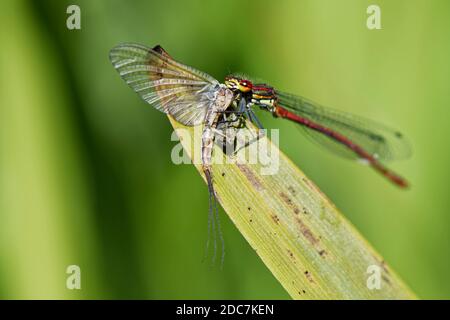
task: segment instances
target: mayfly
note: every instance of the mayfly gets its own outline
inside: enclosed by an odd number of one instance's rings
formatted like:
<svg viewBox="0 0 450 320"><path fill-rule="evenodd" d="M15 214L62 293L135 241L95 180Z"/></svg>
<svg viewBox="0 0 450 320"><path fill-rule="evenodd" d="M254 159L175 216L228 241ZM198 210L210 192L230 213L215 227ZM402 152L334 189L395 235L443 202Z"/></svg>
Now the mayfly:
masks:
<svg viewBox="0 0 450 320"><path fill-rule="evenodd" d="M171 58L160 45L150 48L137 44L121 44L110 50L110 60L126 83L153 107L171 116L177 121L187 126L203 125L201 153L202 168L207 181L210 198L210 220L214 223L213 208L216 204L211 162L215 138L218 131L224 132L227 127L238 127L246 118L259 128L263 128L254 111L253 106L271 112L274 116L288 119L301 125L310 137L345 156L364 161L399 187L407 187L407 181L382 165L380 161L394 160L406 156L409 152L408 144L399 132L363 118L323 107L305 98L282 92L266 84L255 84L245 77L232 75L226 77L223 85L206 73L180 63Z"/></svg>
<svg viewBox="0 0 450 320"><path fill-rule="evenodd" d="M177 121L187 126L203 125L201 151L202 169L206 178L210 197L209 210L208 234L212 225L215 234L215 220L221 237L220 228L217 211L217 201L214 189L211 165L216 129L219 123L225 115L225 112L234 100L235 94L228 88L209 75L193 68L174 61L160 45L156 46L152 49L138 44L121 44L110 50L110 59L113 65L128 85L138 93L144 100L155 108L171 116ZM216 242L214 241L214 261L216 249ZM222 262L224 252L222 239Z"/></svg>

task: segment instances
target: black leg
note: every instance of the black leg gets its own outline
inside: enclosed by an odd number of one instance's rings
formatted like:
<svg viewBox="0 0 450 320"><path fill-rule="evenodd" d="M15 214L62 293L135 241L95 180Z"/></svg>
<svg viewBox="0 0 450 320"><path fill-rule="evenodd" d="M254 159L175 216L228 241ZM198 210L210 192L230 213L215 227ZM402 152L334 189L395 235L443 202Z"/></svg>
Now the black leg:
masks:
<svg viewBox="0 0 450 320"><path fill-rule="evenodd" d="M250 114L251 116L254 120L254 122L252 119L252 123L253 121L259 129L264 129L264 128L254 112L252 111L254 110L249 109L248 112L249 116Z"/></svg>
<svg viewBox="0 0 450 320"><path fill-rule="evenodd" d="M242 96L239 102L238 111L238 112L242 114L243 113L244 113L247 108L247 102L245 98L243 97Z"/></svg>

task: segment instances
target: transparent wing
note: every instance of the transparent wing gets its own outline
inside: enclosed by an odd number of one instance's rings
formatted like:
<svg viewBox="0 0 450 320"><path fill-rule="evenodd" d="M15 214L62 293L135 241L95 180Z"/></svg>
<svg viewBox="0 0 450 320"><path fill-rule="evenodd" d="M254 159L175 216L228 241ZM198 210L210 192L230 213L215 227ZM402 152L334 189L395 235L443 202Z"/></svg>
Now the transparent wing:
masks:
<svg viewBox="0 0 450 320"><path fill-rule="evenodd" d="M121 44L110 50L110 59L113 65L127 84L147 102L157 109L171 115L180 123L190 126L201 124L219 86L218 81L205 73L175 61L159 45L152 49L138 44Z"/></svg>
<svg viewBox="0 0 450 320"><path fill-rule="evenodd" d="M303 117L341 134L353 143L358 145L375 158L380 160L387 161L402 159L409 157L411 153L410 145L403 135L399 132L383 125L370 120L343 112L323 107L305 98L287 93L277 91L278 101L279 105L291 112ZM334 139L328 135L322 132L302 126L309 137L330 150L344 157L355 159L360 158L357 154L347 146Z"/></svg>

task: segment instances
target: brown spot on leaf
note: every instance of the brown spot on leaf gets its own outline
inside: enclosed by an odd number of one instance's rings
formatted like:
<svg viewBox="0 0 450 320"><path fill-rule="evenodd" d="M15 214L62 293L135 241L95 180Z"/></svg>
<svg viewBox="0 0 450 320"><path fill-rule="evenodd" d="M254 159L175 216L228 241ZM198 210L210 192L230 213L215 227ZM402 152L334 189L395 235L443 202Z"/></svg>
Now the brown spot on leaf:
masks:
<svg viewBox="0 0 450 320"><path fill-rule="evenodd" d="M280 219L279 218L276 214L272 214L274 215L271 215L272 220L277 224L279 224Z"/></svg>
<svg viewBox="0 0 450 320"><path fill-rule="evenodd" d="M306 277L310 283L314 283L314 281L311 274L306 270L304 273Z"/></svg>
<svg viewBox="0 0 450 320"><path fill-rule="evenodd" d="M384 281L388 284L392 284L391 283L388 277L383 274L381 275L383 276L381 276Z"/></svg>
<svg viewBox="0 0 450 320"><path fill-rule="evenodd" d="M325 258L327 254L327 253L320 244L320 239L322 238L320 235L316 237L313 233L303 222L300 218L296 217L296 221L297 221L299 226L300 232L312 246L316 249L318 254L323 258Z"/></svg>
<svg viewBox="0 0 450 320"><path fill-rule="evenodd" d="M296 189L295 191L294 187L290 186L288 186L288 190L292 193L291 194L295 195L296 193Z"/></svg>
<svg viewBox="0 0 450 320"><path fill-rule="evenodd" d="M249 182L259 191L263 189L263 185L262 184L247 165L243 165L237 164L237 165L240 170L246 177Z"/></svg>
<svg viewBox="0 0 450 320"><path fill-rule="evenodd" d="M279 194L282 200L292 209L295 214L297 214L301 211L299 209L295 204L290 197L283 192L280 192Z"/></svg>
<svg viewBox="0 0 450 320"><path fill-rule="evenodd" d="M295 260L295 258L292 252L292 250L291 252L288 248L287 251L290 257L294 260Z"/></svg>
<svg viewBox="0 0 450 320"><path fill-rule="evenodd" d="M297 221L300 228L300 231L305 238L314 246L318 244L319 241L308 227L304 224L302 220L298 218L296 218L296 222Z"/></svg>
<svg viewBox="0 0 450 320"><path fill-rule="evenodd" d="M290 205L292 202L293 201L289 198L290 197L283 192L280 192L280 195L284 202Z"/></svg>
<svg viewBox="0 0 450 320"><path fill-rule="evenodd" d="M385 261L383 259L381 262L381 266L384 271L388 274L389 274L388 266L387 265Z"/></svg>

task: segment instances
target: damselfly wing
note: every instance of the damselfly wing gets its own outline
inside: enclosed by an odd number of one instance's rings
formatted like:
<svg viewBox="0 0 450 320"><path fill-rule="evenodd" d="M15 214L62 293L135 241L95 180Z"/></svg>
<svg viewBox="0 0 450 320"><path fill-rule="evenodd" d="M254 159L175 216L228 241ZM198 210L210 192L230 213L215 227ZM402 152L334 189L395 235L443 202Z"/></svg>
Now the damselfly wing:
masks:
<svg viewBox="0 0 450 320"><path fill-rule="evenodd" d="M303 97L282 92L276 91L278 99L278 104L289 111L310 120L334 131L340 133L350 141L364 148L365 151L376 159L383 161L392 161L408 158L411 154L411 150L409 144L403 135L398 131L372 120L348 113L321 106L321 105ZM332 137L318 130L305 130L310 137L326 147L342 156L353 159L362 158L352 150Z"/></svg>

